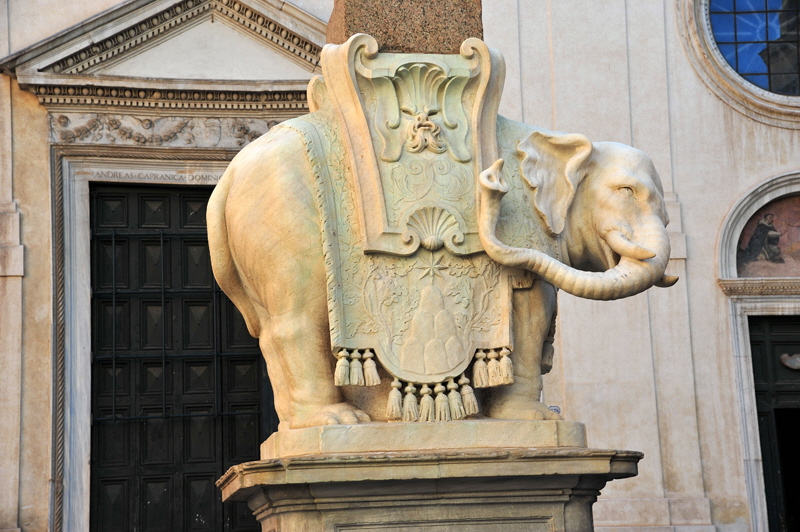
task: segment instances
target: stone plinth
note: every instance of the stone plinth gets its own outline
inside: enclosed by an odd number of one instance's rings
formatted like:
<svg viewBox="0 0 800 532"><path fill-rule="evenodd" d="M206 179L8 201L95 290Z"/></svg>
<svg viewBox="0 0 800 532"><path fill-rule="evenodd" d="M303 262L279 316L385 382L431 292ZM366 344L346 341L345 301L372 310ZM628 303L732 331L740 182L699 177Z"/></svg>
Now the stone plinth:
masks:
<svg viewBox="0 0 800 532"><path fill-rule="evenodd" d="M433 424L375 424L319 427L276 433L262 447L263 460L234 466L217 483L225 501L247 501L265 531L427 531L506 531L592 532L592 505L607 481L636 475L641 452L584 449L585 434L581 423L560 421L479 421ZM400 450L416 440L424 450ZM347 441L350 445L348 452L337 452Z"/></svg>
<svg viewBox="0 0 800 532"><path fill-rule="evenodd" d="M463 41L470 37L483 38L481 0L380 0L336 0L327 28L326 38L328 43L341 44L354 34L365 33L375 37L380 46L380 52L458 54Z"/></svg>
<svg viewBox="0 0 800 532"><path fill-rule="evenodd" d="M261 459L294 457L303 455L358 454L377 452L437 452L447 450L469 450L494 447L527 449L531 448L586 447L585 427L582 423L571 421L511 421L487 420L463 420L456 423L377 423L353 425L331 425L278 432L270 436L261 446Z"/></svg>

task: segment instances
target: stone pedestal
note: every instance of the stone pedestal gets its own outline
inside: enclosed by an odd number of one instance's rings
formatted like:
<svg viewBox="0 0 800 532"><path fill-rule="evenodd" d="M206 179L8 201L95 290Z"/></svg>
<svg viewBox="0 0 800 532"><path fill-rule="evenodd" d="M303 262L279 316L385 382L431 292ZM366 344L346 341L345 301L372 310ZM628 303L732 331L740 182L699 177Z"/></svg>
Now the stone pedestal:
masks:
<svg viewBox="0 0 800 532"><path fill-rule="evenodd" d="M226 501L247 501L265 531L467 531L544 531L592 532L592 505L607 481L635 476L641 452L586 449L583 424L563 421L515 422L479 420L437 424L374 424L320 427L275 433L262 447L262 460L233 466L217 483Z"/></svg>

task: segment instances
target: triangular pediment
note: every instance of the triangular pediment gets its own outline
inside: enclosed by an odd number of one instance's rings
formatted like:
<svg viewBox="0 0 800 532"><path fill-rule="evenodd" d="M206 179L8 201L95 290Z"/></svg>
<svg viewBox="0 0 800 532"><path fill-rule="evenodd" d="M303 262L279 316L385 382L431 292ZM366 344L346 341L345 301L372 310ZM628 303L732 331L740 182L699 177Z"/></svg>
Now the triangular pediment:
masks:
<svg viewBox="0 0 800 532"><path fill-rule="evenodd" d="M173 90L217 90L221 101L295 101L305 98L303 92L308 79L319 72L319 56L325 41L325 23L288 3L265 0L153 0L149 2L127 2L0 61L1 71L18 79L21 85L36 93L45 105L63 100L65 104L136 106L174 105L168 102L152 103L153 95L183 97ZM113 103L104 103L110 94L119 95ZM124 102L119 99L130 92L132 101ZM284 95L277 97L261 95L281 91ZM149 102L135 103L137 96Z"/></svg>
<svg viewBox="0 0 800 532"><path fill-rule="evenodd" d="M304 80L310 79L315 65L294 60L261 42L240 27L209 18L135 55L123 54L116 62L102 63L91 73L101 76L126 76L171 79L269 80L273 81Z"/></svg>

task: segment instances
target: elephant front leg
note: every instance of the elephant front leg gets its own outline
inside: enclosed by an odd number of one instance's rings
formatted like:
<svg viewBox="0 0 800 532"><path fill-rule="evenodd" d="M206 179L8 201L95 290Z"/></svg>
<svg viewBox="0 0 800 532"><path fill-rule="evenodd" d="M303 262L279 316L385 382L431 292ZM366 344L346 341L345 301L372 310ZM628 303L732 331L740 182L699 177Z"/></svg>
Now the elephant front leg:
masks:
<svg viewBox="0 0 800 532"><path fill-rule="evenodd" d="M486 389L484 410L487 416L495 419L550 420L562 419L559 415L548 408L540 399L543 386L541 362L543 345L548 333L556 302L556 292L552 286L538 279L532 288L527 290L515 290L513 295L514 327L514 352L512 356L515 381L512 385Z"/></svg>

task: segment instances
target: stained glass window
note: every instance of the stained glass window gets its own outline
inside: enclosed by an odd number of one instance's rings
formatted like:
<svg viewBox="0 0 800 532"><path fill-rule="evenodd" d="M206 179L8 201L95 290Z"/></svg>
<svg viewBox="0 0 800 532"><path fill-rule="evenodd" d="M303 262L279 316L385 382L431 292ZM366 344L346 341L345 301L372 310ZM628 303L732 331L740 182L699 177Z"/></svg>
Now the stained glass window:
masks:
<svg viewBox="0 0 800 532"><path fill-rule="evenodd" d="M717 46L727 62L747 81L766 90L783 95L800 95L800 70L798 21L800 17L800 0L710 0L709 5L711 27Z"/></svg>

